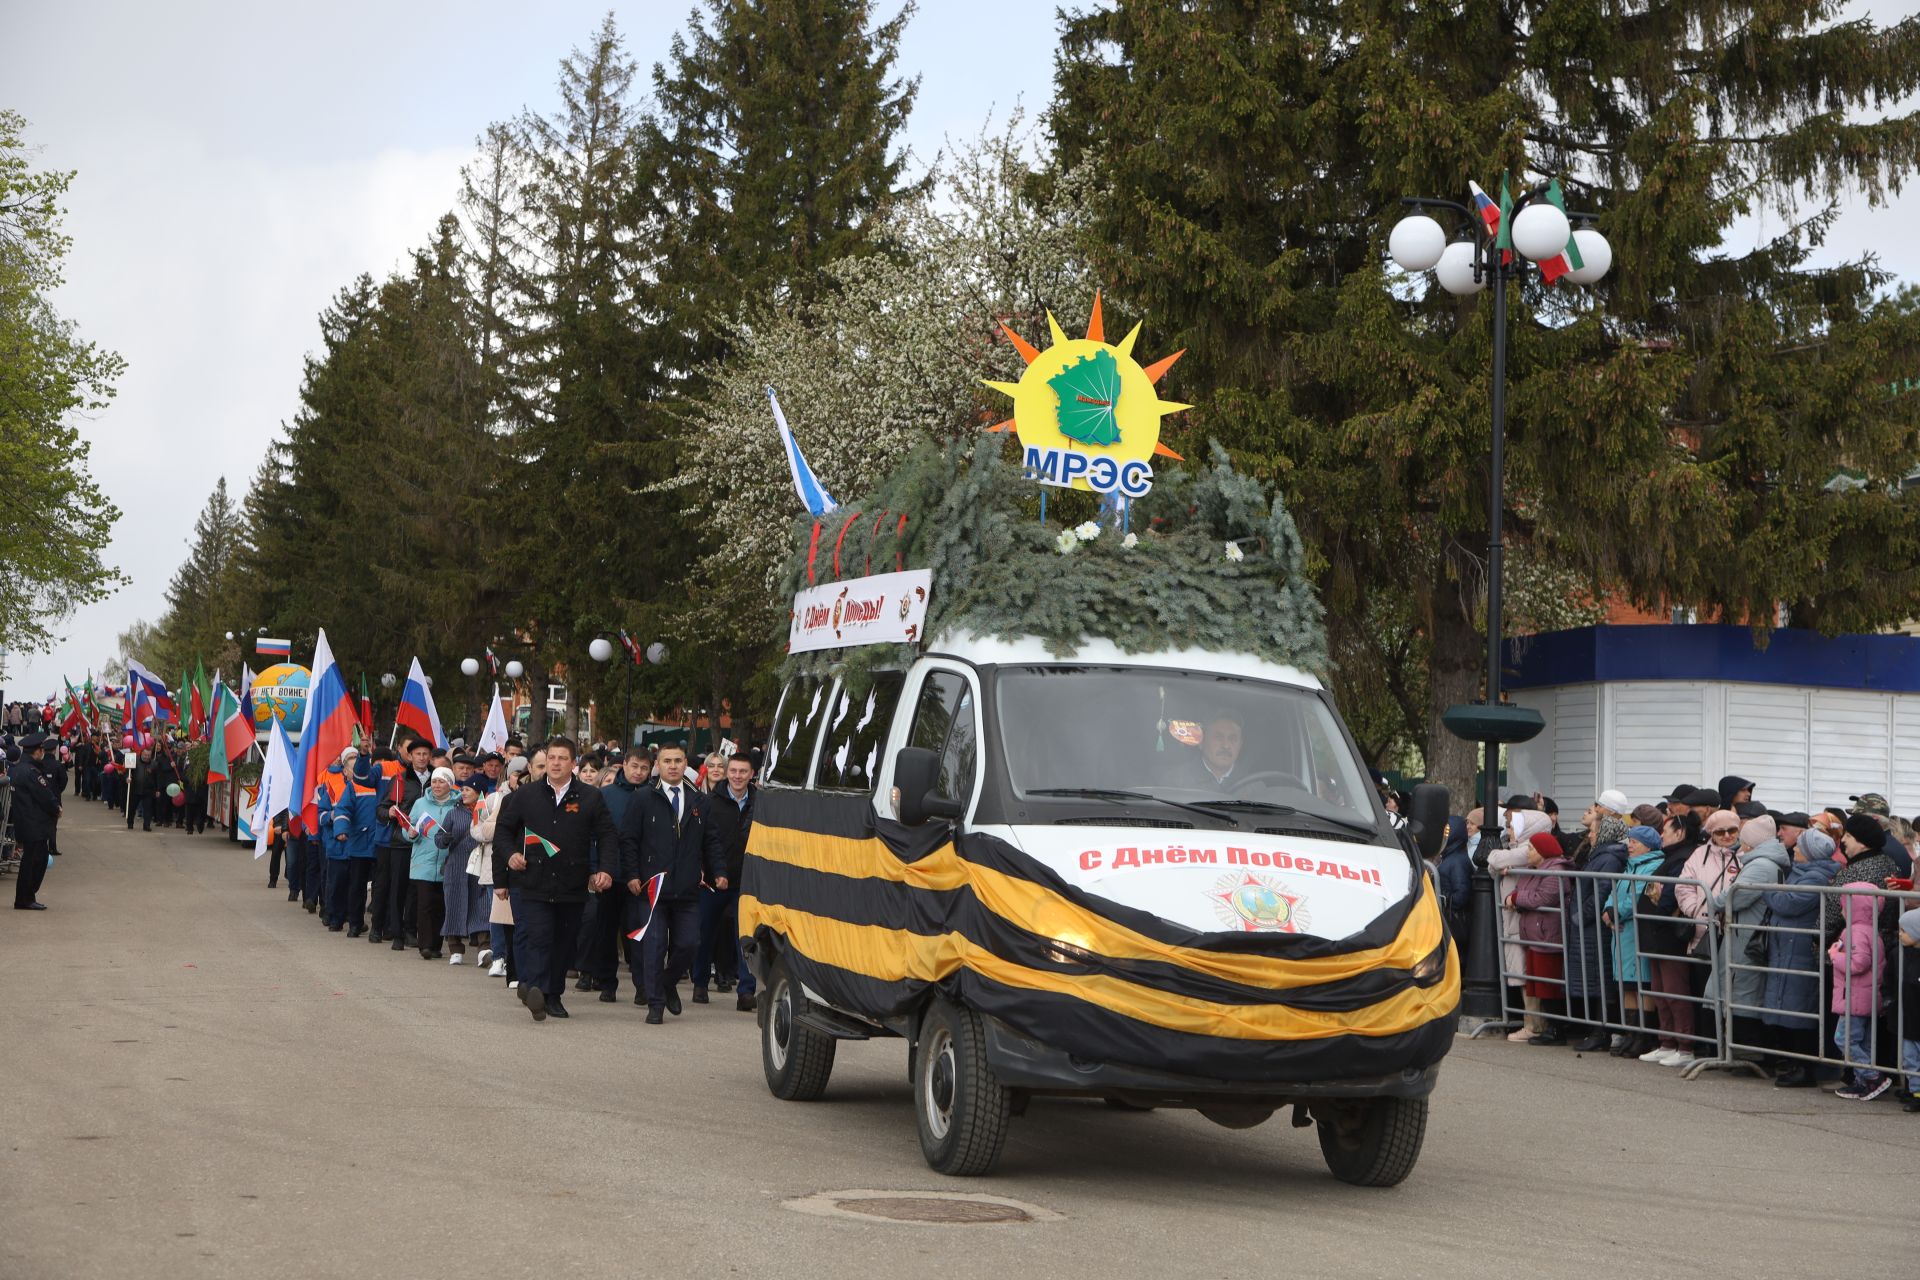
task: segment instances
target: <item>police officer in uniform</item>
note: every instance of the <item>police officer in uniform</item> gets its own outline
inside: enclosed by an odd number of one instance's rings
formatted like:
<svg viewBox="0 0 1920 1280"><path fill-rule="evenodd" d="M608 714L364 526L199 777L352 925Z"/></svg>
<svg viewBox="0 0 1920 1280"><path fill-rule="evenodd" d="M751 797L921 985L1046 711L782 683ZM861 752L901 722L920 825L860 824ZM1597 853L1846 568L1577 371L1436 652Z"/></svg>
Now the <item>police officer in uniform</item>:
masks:
<svg viewBox="0 0 1920 1280"><path fill-rule="evenodd" d="M45 733L35 732L21 742L22 758L14 765L10 775L14 796L13 813L16 835L21 848L21 864L16 883L15 910L44 910L46 905L37 901L37 893L46 873L61 806L57 795L40 768L47 740Z"/></svg>

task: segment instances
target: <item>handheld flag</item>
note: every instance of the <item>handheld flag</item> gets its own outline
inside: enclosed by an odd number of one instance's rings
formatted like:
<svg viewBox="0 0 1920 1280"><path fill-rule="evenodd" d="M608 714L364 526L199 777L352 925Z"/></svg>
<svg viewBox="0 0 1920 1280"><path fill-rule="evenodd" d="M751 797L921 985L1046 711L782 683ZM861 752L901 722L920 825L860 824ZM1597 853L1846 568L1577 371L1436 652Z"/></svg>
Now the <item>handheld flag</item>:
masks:
<svg viewBox="0 0 1920 1280"><path fill-rule="evenodd" d="M478 740L478 749L482 752L498 752L504 748L508 734L502 701L495 685L488 713Z"/></svg>
<svg viewBox="0 0 1920 1280"><path fill-rule="evenodd" d="M766 389L797 495L810 514L817 517L832 513L838 506L822 487L804 458L793 436L773 388L769 384Z"/></svg>
<svg viewBox="0 0 1920 1280"><path fill-rule="evenodd" d="M251 692L255 676L244 661L239 681L238 699L241 715L250 725L254 723L254 711Z"/></svg>
<svg viewBox="0 0 1920 1280"><path fill-rule="evenodd" d="M299 807L295 799L295 772L284 730L276 718L270 726L270 738L251 821L252 830L256 833L255 859L265 856L272 829L272 819L280 813L296 811ZM317 823L317 811L309 787L305 804L308 814L303 820L310 828Z"/></svg>
<svg viewBox="0 0 1920 1280"><path fill-rule="evenodd" d="M208 722L209 710L208 682L203 659L197 657L195 672L190 683L189 696L189 738L194 741L210 731L210 726Z"/></svg>
<svg viewBox="0 0 1920 1280"><path fill-rule="evenodd" d="M666 873L663 871L650 878L644 886L644 894L648 907L648 915L646 921L638 928L628 933L627 938L632 941L638 942L643 940L654 917L654 907L661 891Z"/></svg>
<svg viewBox="0 0 1920 1280"><path fill-rule="evenodd" d="M394 811L396 821L406 832L409 838L417 834L417 829L404 809L400 808L396 805Z"/></svg>
<svg viewBox="0 0 1920 1280"><path fill-rule="evenodd" d="M523 841L523 856L530 858L538 854L551 858L557 856L559 850L557 845L534 833L527 832Z"/></svg>
<svg viewBox="0 0 1920 1280"><path fill-rule="evenodd" d="M425 814L417 826L409 823L417 838L429 838L439 827L439 821L430 814Z"/></svg>
<svg viewBox="0 0 1920 1280"><path fill-rule="evenodd" d="M256 640L256 653L281 658L288 658L291 653L291 645L290 640L261 637Z"/></svg>
<svg viewBox="0 0 1920 1280"><path fill-rule="evenodd" d="M128 664L129 684L137 686L146 692L152 719L166 721L177 721L179 708L165 682L137 661L129 659Z"/></svg>
<svg viewBox="0 0 1920 1280"><path fill-rule="evenodd" d="M360 715L365 738L369 742L373 742L374 732L374 721L373 706L365 673L363 671L360 682Z"/></svg>
<svg viewBox="0 0 1920 1280"><path fill-rule="evenodd" d="M245 759L254 741L252 723L241 716L238 700L221 682L215 681L209 750L208 776L211 781L230 780L234 764Z"/></svg>
<svg viewBox="0 0 1920 1280"><path fill-rule="evenodd" d="M443 749L448 746L424 671L415 656L409 669L400 704L396 712L396 725L428 740L434 747Z"/></svg>
<svg viewBox="0 0 1920 1280"><path fill-rule="evenodd" d="M318 805L314 795L328 769L351 743L358 719L342 673L335 662L322 628L317 637L308 699L293 768L293 780L296 794L303 798L300 813L308 830L319 830Z"/></svg>

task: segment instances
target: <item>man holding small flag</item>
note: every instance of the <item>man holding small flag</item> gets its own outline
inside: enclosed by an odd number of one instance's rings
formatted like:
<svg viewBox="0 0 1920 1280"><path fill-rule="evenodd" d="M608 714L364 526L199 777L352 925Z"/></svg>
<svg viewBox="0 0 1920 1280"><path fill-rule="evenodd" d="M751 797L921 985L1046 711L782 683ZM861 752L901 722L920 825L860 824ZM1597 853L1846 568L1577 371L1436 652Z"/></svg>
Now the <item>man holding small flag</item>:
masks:
<svg viewBox="0 0 1920 1280"><path fill-rule="evenodd" d="M610 889L613 876L602 868L602 859L625 866L629 855L601 792L574 780L576 746L570 739L559 735L546 743L546 778L530 780L509 795L501 806L494 833L494 885L515 892L514 925L522 962L519 994L535 1021L569 1016L561 1001L588 893Z"/></svg>
<svg viewBox="0 0 1920 1280"><path fill-rule="evenodd" d="M647 1023L657 1025L664 1021L662 1012L681 1013L677 982L691 967L698 939L697 896L702 884L712 885L725 876L724 854L718 829L709 819L709 797L686 780L687 757L683 746L663 745L656 759L657 785L635 796L627 805L621 826L621 878L633 898L644 898L645 882L665 873L641 941L643 965L641 997L648 1006Z"/></svg>

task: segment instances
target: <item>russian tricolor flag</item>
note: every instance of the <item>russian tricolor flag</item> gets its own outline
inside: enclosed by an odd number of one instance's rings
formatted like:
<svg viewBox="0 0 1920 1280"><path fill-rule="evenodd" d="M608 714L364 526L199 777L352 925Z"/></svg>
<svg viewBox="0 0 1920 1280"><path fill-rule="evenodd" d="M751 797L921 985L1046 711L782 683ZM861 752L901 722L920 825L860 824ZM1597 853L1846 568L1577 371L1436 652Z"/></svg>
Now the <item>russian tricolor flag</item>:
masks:
<svg viewBox="0 0 1920 1280"><path fill-rule="evenodd" d="M1501 221L1500 209L1481 187L1470 179L1469 184L1473 204L1476 212L1486 226L1490 238L1498 235Z"/></svg>
<svg viewBox="0 0 1920 1280"><path fill-rule="evenodd" d="M428 740L437 748L444 748L448 746L426 677L416 656L412 661L395 718L398 726Z"/></svg>
<svg viewBox="0 0 1920 1280"><path fill-rule="evenodd" d="M317 638L310 685L297 755L293 763L294 796L300 797L302 819L308 830L318 830L318 808L314 795L325 773L351 743L358 720L357 710L322 629Z"/></svg>
<svg viewBox="0 0 1920 1280"><path fill-rule="evenodd" d="M291 655L291 645L290 640L261 637L256 640L256 653L285 658Z"/></svg>

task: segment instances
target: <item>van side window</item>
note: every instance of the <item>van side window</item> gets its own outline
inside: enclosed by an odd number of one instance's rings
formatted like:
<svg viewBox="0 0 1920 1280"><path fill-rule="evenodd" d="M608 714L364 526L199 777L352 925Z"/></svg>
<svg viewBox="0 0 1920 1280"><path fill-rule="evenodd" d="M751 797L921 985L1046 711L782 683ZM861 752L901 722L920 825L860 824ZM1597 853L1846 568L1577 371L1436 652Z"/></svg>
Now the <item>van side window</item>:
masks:
<svg viewBox="0 0 1920 1280"><path fill-rule="evenodd" d="M906 679L903 672L884 672L872 675L864 693L843 684L835 692L825 740L815 776L816 788L871 792L877 780L885 738Z"/></svg>
<svg viewBox="0 0 1920 1280"><path fill-rule="evenodd" d="M826 715L827 688L825 682L815 677L801 677L789 685L783 698L770 735L766 775L769 781L790 786L804 786L814 743Z"/></svg>
<svg viewBox="0 0 1920 1280"><path fill-rule="evenodd" d="M936 791L940 797L965 801L971 797L977 752L977 724L969 683L955 672L933 672L925 679L909 735L909 745L933 751L941 757Z"/></svg>

